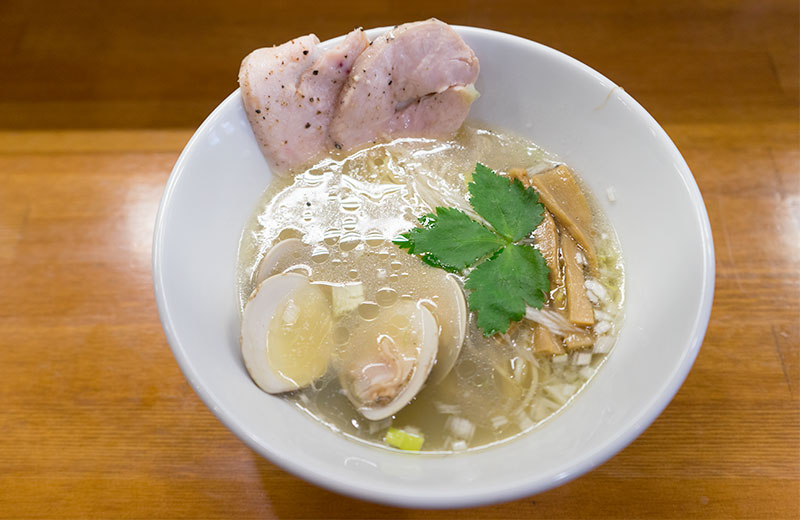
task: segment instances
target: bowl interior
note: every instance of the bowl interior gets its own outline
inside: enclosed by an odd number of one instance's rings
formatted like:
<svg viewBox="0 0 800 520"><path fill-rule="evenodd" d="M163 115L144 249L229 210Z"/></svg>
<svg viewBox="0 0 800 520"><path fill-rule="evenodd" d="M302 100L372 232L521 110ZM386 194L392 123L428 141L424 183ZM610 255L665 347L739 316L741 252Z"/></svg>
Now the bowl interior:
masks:
<svg viewBox="0 0 800 520"><path fill-rule="evenodd" d="M219 419L246 443L278 465L310 481L345 494L406 507L460 507L512 499L548 489L584 473L614 455L647 427L670 401L687 374L701 344L710 311L714 274L710 229L700 193L682 157L659 125L624 91L588 67L550 48L506 34L462 26L457 29L481 60L481 74L477 87L481 94L470 116L524 135L575 168L595 194L619 235L626 269L626 317L618 343L597 376L569 407L543 426L517 440L498 447L452 456L421 456L376 449L340 437L279 398L265 394L251 382L240 355L235 272L239 234L271 176L251 131L237 90L214 111L191 139L176 165L163 196L154 239L154 281L161 320L174 354L191 385ZM617 194L615 204L604 195L609 187ZM370 30L371 39L382 30Z"/></svg>

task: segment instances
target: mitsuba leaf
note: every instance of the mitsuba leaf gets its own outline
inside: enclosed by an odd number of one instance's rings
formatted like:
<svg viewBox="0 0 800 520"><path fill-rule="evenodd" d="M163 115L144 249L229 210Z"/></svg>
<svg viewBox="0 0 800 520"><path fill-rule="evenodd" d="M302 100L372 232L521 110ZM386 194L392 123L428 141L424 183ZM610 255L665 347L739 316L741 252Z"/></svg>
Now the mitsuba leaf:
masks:
<svg viewBox="0 0 800 520"><path fill-rule="evenodd" d="M526 304L541 309L549 287L548 270L545 260L538 250L530 246L513 244L505 247L497 254L477 266L470 274L465 287L471 291L468 299L470 310L477 312L477 324L483 331L486 336L499 332L503 333L507 331L511 321L518 321L524 316Z"/></svg>
<svg viewBox="0 0 800 520"><path fill-rule="evenodd" d="M481 217L491 225L492 229L470 218L466 213L454 208L436 207L435 212L419 217L421 227L415 228L397 238L393 243L413 254L418 255L428 265L458 273L469 267L476 266L468 276L465 287L470 293L468 299L470 309L477 313L477 324L486 336L507 331L511 322L520 320L525 312L526 304L541 309L549 287L548 268L540 252L532 246L513 243L530 235L543 218L544 206L538 202L538 195L533 189L525 188L519 180L511 180L478 163L469 186L470 203Z"/></svg>
<svg viewBox="0 0 800 520"><path fill-rule="evenodd" d="M501 235L514 242L529 236L542 220L544 208L538 201L538 193L533 189L524 187L518 179L511 180L507 177L499 175L481 163L477 163L469 189L471 195L470 203L481 216Z"/></svg>
<svg viewBox="0 0 800 520"><path fill-rule="evenodd" d="M474 220L458 209L437 207L434 214L428 214L419 219L424 227L414 228L394 241L399 247L407 249L410 254L422 255L423 260L433 266L455 271L462 270L496 251L507 243L504 239Z"/></svg>

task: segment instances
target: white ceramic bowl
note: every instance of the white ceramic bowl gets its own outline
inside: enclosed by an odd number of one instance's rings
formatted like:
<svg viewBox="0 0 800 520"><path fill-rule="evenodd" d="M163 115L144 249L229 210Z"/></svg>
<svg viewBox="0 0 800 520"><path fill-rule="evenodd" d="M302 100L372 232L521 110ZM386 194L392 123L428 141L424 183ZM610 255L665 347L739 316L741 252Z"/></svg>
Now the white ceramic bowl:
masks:
<svg viewBox="0 0 800 520"><path fill-rule="evenodd" d="M235 272L239 235L259 196L272 178L249 127L238 90L229 96L204 122L187 145L174 168L163 196L155 230L153 258L155 292L162 324L177 361L193 388L218 418L250 447L286 470L323 487L362 499L408 507L464 507L515 499L560 485L600 465L636 438L668 404L687 375L701 345L710 312L714 279L714 259L710 227L700 192L683 158L661 127L634 99L599 73L560 52L524 39L483 29L460 27L456 28L480 59L481 73L477 87L481 94L470 116L526 136L576 169L597 196L620 238L627 274L626 317L617 345L593 381L566 410L540 428L519 439L494 448L450 456L404 454L362 445L333 433L281 399L265 394L250 380L240 354ZM612 204L605 193L612 186L618 200ZM369 30L370 39L384 30Z"/></svg>

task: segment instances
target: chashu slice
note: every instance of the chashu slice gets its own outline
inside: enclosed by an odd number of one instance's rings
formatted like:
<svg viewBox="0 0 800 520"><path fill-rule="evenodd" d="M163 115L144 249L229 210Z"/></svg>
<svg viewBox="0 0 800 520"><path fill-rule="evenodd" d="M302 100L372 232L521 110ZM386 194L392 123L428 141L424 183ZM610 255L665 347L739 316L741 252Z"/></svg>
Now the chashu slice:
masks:
<svg viewBox="0 0 800 520"><path fill-rule="evenodd" d="M313 34L297 38L276 47L257 49L244 58L239 71L239 82L246 112L257 140L272 169L279 174L286 174L308 163L321 154L333 148L328 127L341 90L357 57L370 44L360 28L347 35L343 41L327 52L319 48L319 39Z"/></svg>
<svg viewBox="0 0 800 520"><path fill-rule="evenodd" d="M479 74L479 63L474 53L451 27L435 18L424 21L400 25L375 40L357 59L342 91L330 125L330 134L337 148L348 150L370 143L404 136L427 137L442 137L452 134L461 126L477 93L473 86Z"/></svg>

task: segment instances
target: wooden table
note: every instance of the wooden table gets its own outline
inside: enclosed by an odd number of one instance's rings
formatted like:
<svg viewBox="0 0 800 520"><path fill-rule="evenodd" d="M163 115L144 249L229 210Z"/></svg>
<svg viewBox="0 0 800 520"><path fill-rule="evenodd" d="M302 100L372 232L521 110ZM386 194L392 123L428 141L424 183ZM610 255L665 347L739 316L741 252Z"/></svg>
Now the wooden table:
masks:
<svg viewBox="0 0 800 520"><path fill-rule="evenodd" d="M85 1L48 3L4 0L0 6L0 274L0 518L346 518L586 518L799 518L800 514L800 160L798 121L798 2L678 0L656 3L628 1L529 3L523 1L289 2L134 2L118 4ZM342 497L299 480L259 457L224 428L193 393L174 361L159 324L151 284L151 235L160 194L181 148L207 113L234 87L239 60L250 50L314 30L323 40L359 25L370 27L430 17L511 32L558 48L606 74L641 102L667 130L685 156L705 198L714 234L717 274L715 302L704 346L688 379L664 414L631 446L592 473L555 490L512 503L457 512L430 512L393 509Z"/></svg>

